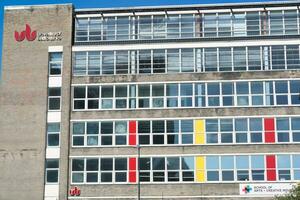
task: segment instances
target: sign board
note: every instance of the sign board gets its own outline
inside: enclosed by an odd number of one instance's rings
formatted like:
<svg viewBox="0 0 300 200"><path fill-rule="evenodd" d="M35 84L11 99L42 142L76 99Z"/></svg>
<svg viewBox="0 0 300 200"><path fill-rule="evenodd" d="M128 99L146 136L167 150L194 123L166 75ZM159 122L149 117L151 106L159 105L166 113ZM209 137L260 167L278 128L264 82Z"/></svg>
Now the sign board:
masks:
<svg viewBox="0 0 300 200"><path fill-rule="evenodd" d="M239 189L240 195L249 196L272 196L285 194L289 192L293 187L297 185L298 184L290 183L262 183L260 184L241 184L239 185Z"/></svg>

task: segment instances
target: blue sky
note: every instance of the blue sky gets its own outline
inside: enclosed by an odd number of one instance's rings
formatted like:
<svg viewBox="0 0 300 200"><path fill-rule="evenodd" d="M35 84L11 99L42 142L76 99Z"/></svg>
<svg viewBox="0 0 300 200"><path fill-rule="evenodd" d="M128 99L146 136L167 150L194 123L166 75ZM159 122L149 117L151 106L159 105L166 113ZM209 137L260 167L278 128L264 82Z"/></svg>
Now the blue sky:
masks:
<svg viewBox="0 0 300 200"><path fill-rule="evenodd" d="M75 6L75 8L98 8L117 7L121 7L144 6L153 6L166 5L199 4L222 3L247 2L263 2L266 0L0 0L0 39L1 37L0 44L0 48L1 52L0 57L0 76L1 78L2 52L2 42L3 22L3 18L4 6L15 5L31 5L50 4L69 3L73 3ZM273 0L268 0L271 1Z"/></svg>

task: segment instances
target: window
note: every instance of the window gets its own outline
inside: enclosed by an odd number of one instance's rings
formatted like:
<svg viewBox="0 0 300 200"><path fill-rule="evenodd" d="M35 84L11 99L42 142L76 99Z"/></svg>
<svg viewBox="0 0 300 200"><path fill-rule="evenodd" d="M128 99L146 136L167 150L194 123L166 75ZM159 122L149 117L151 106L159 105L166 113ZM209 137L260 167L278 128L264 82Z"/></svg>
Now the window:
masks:
<svg viewBox="0 0 300 200"><path fill-rule="evenodd" d="M74 55L74 59L73 74L76 75L85 75L87 71L86 67L87 61L87 52L75 52Z"/></svg>
<svg viewBox="0 0 300 200"><path fill-rule="evenodd" d="M249 104L249 82L237 82L236 85L237 102L237 106L248 106Z"/></svg>
<svg viewBox="0 0 300 200"><path fill-rule="evenodd" d="M151 59L152 61L151 54L151 50L143 50L139 51L139 72L140 74L147 73L151 73Z"/></svg>
<svg viewBox="0 0 300 200"><path fill-rule="evenodd" d="M165 93L164 84L153 84L152 87L152 106L155 108L164 107L164 95Z"/></svg>
<svg viewBox="0 0 300 200"><path fill-rule="evenodd" d="M278 35L283 34L283 18L282 11L269 11L270 25L270 35Z"/></svg>
<svg viewBox="0 0 300 200"><path fill-rule="evenodd" d="M165 54L165 50L153 50L153 73L165 73L166 67Z"/></svg>
<svg viewBox="0 0 300 200"><path fill-rule="evenodd" d="M99 164L99 159L93 159L95 158L91 159L93 158L89 159L86 159L86 182L89 183L97 183L98 181Z"/></svg>
<svg viewBox="0 0 300 200"><path fill-rule="evenodd" d="M299 45L287 45L286 48L286 59L287 69L299 69L300 67L299 49Z"/></svg>
<svg viewBox="0 0 300 200"><path fill-rule="evenodd" d="M222 96L223 106L234 106L234 84L232 83L221 83L222 89L221 87L222 92Z"/></svg>
<svg viewBox="0 0 300 200"><path fill-rule="evenodd" d="M233 50L233 57L234 71L245 71L247 67L246 60L246 48L244 47L234 47Z"/></svg>
<svg viewBox="0 0 300 200"><path fill-rule="evenodd" d="M291 180L291 166L290 155L277 155L277 166L278 174L278 178L280 181L284 181Z"/></svg>
<svg viewBox="0 0 300 200"><path fill-rule="evenodd" d="M193 120L181 120L181 140L182 144L193 144L193 130L194 132L193 124Z"/></svg>
<svg viewBox="0 0 300 200"><path fill-rule="evenodd" d="M153 17L153 37L154 39L161 38L165 38L166 36L166 24L165 15L156 15L154 16Z"/></svg>
<svg viewBox="0 0 300 200"><path fill-rule="evenodd" d="M249 156L236 156L236 161L237 177L237 181L249 181Z"/></svg>
<svg viewBox="0 0 300 200"><path fill-rule="evenodd" d="M284 24L285 34L291 35L292 34L297 34L298 32L297 24L299 23L297 21L298 15L296 10L284 10Z"/></svg>
<svg viewBox="0 0 300 200"><path fill-rule="evenodd" d="M218 69L218 62L217 55L218 57L217 48L207 48L205 49L204 50L204 58L205 62L204 63L205 67L205 71L217 71Z"/></svg>
<svg viewBox="0 0 300 200"><path fill-rule="evenodd" d="M116 32L116 24L115 17L106 17L104 18L103 19L103 40L115 40Z"/></svg>
<svg viewBox="0 0 300 200"><path fill-rule="evenodd" d="M234 156L221 156L221 163L222 177L222 181L233 181L234 179Z"/></svg>
<svg viewBox="0 0 300 200"><path fill-rule="evenodd" d="M222 47L224 48L219 48L219 70L222 71L232 71L232 52L230 47Z"/></svg>
<svg viewBox="0 0 300 200"><path fill-rule="evenodd" d="M101 173L101 182L112 182L113 180L113 158L101 158L100 166L102 167L100 167Z"/></svg>
<svg viewBox="0 0 300 200"><path fill-rule="evenodd" d="M54 88L50 87L52 88L48 88L48 110L53 111L62 109L61 108L61 88L59 87L52 87Z"/></svg>
<svg viewBox="0 0 300 200"><path fill-rule="evenodd" d="M116 109L121 108L127 108L127 98L128 94L127 87L126 85L119 85L115 86L115 107Z"/></svg>
<svg viewBox="0 0 300 200"><path fill-rule="evenodd" d="M58 183L59 181L59 160L57 159L47 159L46 162L46 183L49 184L54 183Z"/></svg>
<svg viewBox="0 0 300 200"><path fill-rule="evenodd" d="M201 83L203 84L200 83L199 84L195 84L195 93L194 91L195 97L195 107L205 107L206 103L205 98L205 84Z"/></svg>
<svg viewBox="0 0 300 200"><path fill-rule="evenodd" d="M260 47L248 47L248 70L262 70L261 61L262 57L261 59L261 51Z"/></svg>
<svg viewBox="0 0 300 200"><path fill-rule="evenodd" d="M99 107L99 86L88 86L87 89L88 105L88 109L98 109Z"/></svg>
<svg viewBox="0 0 300 200"><path fill-rule="evenodd" d="M233 141L233 120L231 119L220 119L220 127L221 139L221 143L232 143Z"/></svg>
<svg viewBox="0 0 300 200"><path fill-rule="evenodd" d="M204 14L203 17L203 25L204 37L216 37L217 35L217 18L216 14Z"/></svg>
<svg viewBox="0 0 300 200"><path fill-rule="evenodd" d="M129 29L130 24L129 17L127 16L122 17L118 16L117 18L116 16L116 40L127 40L129 39L129 35L130 33L129 31L130 27Z"/></svg>
<svg viewBox="0 0 300 200"><path fill-rule="evenodd" d="M114 69L115 63L114 52L112 51L106 51L102 52L102 74L114 74Z"/></svg>
<svg viewBox="0 0 300 200"><path fill-rule="evenodd" d="M289 118L276 118L276 122L277 138L278 142L289 142L289 133L290 127Z"/></svg>
<svg viewBox="0 0 300 200"><path fill-rule="evenodd" d="M113 122L101 122L101 145L112 145L113 139Z"/></svg>
<svg viewBox="0 0 300 200"><path fill-rule="evenodd" d="M272 68L273 70L280 69L285 69L285 59L284 46L272 46Z"/></svg>
<svg viewBox="0 0 300 200"><path fill-rule="evenodd" d="M235 119L235 123L236 143L247 143L248 141L248 120L245 118L238 118L240 119Z"/></svg>
<svg viewBox="0 0 300 200"><path fill-rule="evenodd" d="M165 121L161 120L155 120L153 121L152 122L152 129L153 137L152 135L153 139L153 144L156 145L156 144L160 145L165 143L164 141L165 125Z"/></svg>
<svg viewBox="0 0 300 200"><path fill-rule="evenodd" d="M167 15L167 38L179 38L180 34L179 30L180 24L179 26L180 22L179 15Z"/></svg>
<svg viewBox="0 0 300 200"><path fill-rule="evenodd" d="M207 83L207 89L208 103L207 101L208 105L209 106L220 106L220 84L218 83Z"/></svg>
<svg viewBox="0 0 300 200"><path fill-rule="evenodd" d="M167 52L167 71L170 73L176 72L180 72L180 56L179 49L168 49Z"/></svg>
<svg viewBox="0 0 300 200"><path fill-rule="evenodd" d="M182 181L194 181L194 157L184 156L186 157L181 157L181 161L182 177Z"/></svg>
<svg viewBox="0 0 300 200"><path fill-rule="evenodd" d="M84 175L85 163L84 159L73 159L72 162L72 183L83 183L84 181Z"/></svg>
<svg viewBox="0 0 300 200"><path fill-rule="evenodd" d="M233 36L246 36L246 17L245 13L234 13L233 16L232 20L233 26Z"/></svg>
<svg viewBox="0 0 300 200"><path fill-rule="evenodd" d="M141 108L149 108L150 106L150 85L139 85L138 88L138 98L139 96L138 103L138 107Z"/></svg>
<svg viewBox="0 0 300 200"><path fill-rule="evenodd" d="M264 105L263 87L263 83L261 82L251 82L250 87L251 85L251 97L252 105Z"/></svg>
<svg viewBox="0 0 300 200"><path fill-rule="evenodd" d="M129 70L129 51L116 51L116 74L128 74Z"/></svg>
<svg viewBox="0 0 300 200"><path fill-rule="evenodd" d="M292 105L300 104L300 81L298 80L292 80L290 81L290 85L291 101Z"/></svg>
<svg viewBox="0 0 300 200"><path fill-rule="evenodd" d="M139 161L139 166L140 170L139 177L141 182L150 182L150 176L151 162L151 158L140 158Z"/></svg>
<svg viewBox="0 0 300 200"><path fill-rule="evenodd" d="M167 107L178 107L178 84L166 84L166 89L167 103Z"/></svg>
<svg viewBox="0 0 300 200"><path fill-rule="evenodd" d="M247 12L246 14L246 18L247 34L249 36L256 36L260 35L260 19L259 12Z"/></svg>
<svg viewBox="0 0 300 200"><path fill-rule="evenodd" d="M208 119L204 120L206 121L206 143L218 143L218 134L219 130L218 121L217 119Z"/></svg>
<svg viewBox="0 0 300 200"><path fill-rule="evenodd" d="M75 41L81 42L86 41L88 41L88 18L77 18L75 22L76 33L75 37Z"/></svg>
<svg viewBox="0 0 300 200"><path fill-rule="evenodd" d="M49 75L61 75L62 63L62 52L53 52L49 53Z"/></svg>
<svg viewBox="0 0 300 200"><path fill-rule="evenodd" d="M152 158L152 172L153 182L164 182L165 180L165 158L163 157L156 157Z"/></svg>
<svg viewBox="0 0 300 200"><path fill-rule="evenodd" d="M276 104L279 105L287 105L288 103L288 82L286 81L275 81L275 86L276 100Z"/></svg>
<svg viewBox="0 0 300 200"><path fill-rule="evenodd" d="M58 147L59 145L60 126L60 123L48 123L47 126L47 147Z"/></svg>
<svg viewBox="0 0 300 200"><path fill-rule="evenodd" d="M300 142L300 118L298 117L292 117L291 120L291 125L293 138L293 142Z"/></svg>
<svg viewBox="0 0 300 200"><path fill-rule="evenodd" d="M300 155L292 155L292 161L293 159L292 163L293 167L292 165L294 173L293 172L294 176L294 179L292 180L300 180Z"/></svg>
<svg viewBox="0 0 300 200"><path fill-rule="evenodd" d="M100 52L95 51L86 52L88 53L88 75L99 75L100 73Z"/></svg>
<svg viewBox="0 0 300 200"><path fill-rule="evenodd" d="M84 141L85 127L85 123L83 122L74 122L73 125L73 146L84 146Z"/></svg>
<svg viewBox="0 0 300 200"><path fill-rule="evenodd" d="M113 86L101 86L101 108L105 109L109 109L113 108Z"/></svg>
<svg viewBox="0 0 300 200"><path fill-rule="evenodd" d="M100 41L101 39L101 25L102 23L100 18L90 18L89 21L89 41Z"/></svg>
<svg viewBox="0 0 300 200"><path fill-rule="evenodd" d="M74 104L73 102L74 109L85 109L85 105L86 91L86 87L82 86L84 87L80 86L82 87L74 87Z"/></svg>
<svg viewBox="0 0 300 200"><path fill-rule="evenodd" d="M99 127L99 123L97 122L87 122L86 127L87 125L87 131L86 129L87 136L87 140L86 145L89 146L97 146L98 144Z"/></svg>
<svg viewBox="0 0 300 200"><path fill-rule="evenodd" d="M254 155L256 156L251 156L251 166L252 172L251 170L252 176L252 180L255 181L263 181L265 176L265 171L264 156L258 155Z"/></svg>
<svg viewBox="0 0 300 200"><path fill-rule="evenodd" d="M221 37L227 36L227 37L229 36L230 38L231 34L231 14L229 13L218 13L218 36Z"/></svg>
<svg viewBox="0 0 300 200"><path fill-rule="evenodd" d="M126 145L127 143L128 128L127 128L128 126L126 121L116 121L115 124L115 144L118 145Z"/></svg>
<svg viewBox="0 0 300 200"><path fill-rule="evenodd" d="M138 121L138 132L139 144L144 145L149 145L150 143L150 131L151 133L150 127L151 129L150 121Z"/></svg>
<svg viewBox="0 0 300 200"><path fill-rule="evenodd" d="M192 107L193 105L193 84L180 84L180 95L181 107Z"/></svg>
<svg viewBox="0 0 300 200"><path fill-rule="evenodd" d="M167 120L166 124L167 126L167 144L179 144L179 120Z"/></svg>
<svg viewBox="0 0 300 200"><path fill-rule="evenodd" d="M182 14L181 17L181 32L180 30L181 34L181 38L192 38L194 35L194 16L191 14Z"/></svg>
<svg viewBox="0 0 300 200"><path fill-rule="evenodd" d="M114 167L115 171L115 182L127 182L127 158L115 158L115 169Z"/></svg>
<svg viewBox="0 0 300 200"><path fill-rule="evenodd" d="M219 181L219 156L206 156L206 163L207 177L207 181Z"/></svg>
<svg viewBox="0 0 300 200"><path fill-rule="evenodd" d="M262 119L260 118L251 118L249 119L250 131L250 139L252 143L261 143L262 141L262 134L263 130L262 125Z"/></svg>
<svg viewBox="0 0 300 200"><path fill-rule="evenodd" d="M180 158L178 157L167 157L167 172L168 182L179 182L180 178Z"/></svg>

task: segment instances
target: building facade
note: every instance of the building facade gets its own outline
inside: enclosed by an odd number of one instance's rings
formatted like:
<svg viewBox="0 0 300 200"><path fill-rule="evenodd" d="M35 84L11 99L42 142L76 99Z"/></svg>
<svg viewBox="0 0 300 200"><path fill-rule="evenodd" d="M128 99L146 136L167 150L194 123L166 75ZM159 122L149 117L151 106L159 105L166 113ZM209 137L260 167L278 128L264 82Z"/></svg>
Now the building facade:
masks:
<svg viewBox="0 0 300 200"><path fill-rule="evenodd" d="M236 4L168 6L103 9L74 9L71 4L5 7L4 17L2 81L0 87L0 124L1 130L0 151L0 199L62 200L138 199L233 199L272 199L274 195L286 192L300 181L300 52L299 1Z"/></svg>

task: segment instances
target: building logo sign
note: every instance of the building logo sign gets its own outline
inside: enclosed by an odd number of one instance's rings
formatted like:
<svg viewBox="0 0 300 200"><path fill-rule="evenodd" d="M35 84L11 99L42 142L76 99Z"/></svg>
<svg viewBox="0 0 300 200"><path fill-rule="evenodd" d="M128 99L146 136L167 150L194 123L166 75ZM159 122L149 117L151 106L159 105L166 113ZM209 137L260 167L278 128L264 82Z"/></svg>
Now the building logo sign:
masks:
<svg viewBox="0 0 300 200"><path fill-rule="evenodd" d="M26 26L25 30L21 31L22 32L15 31L15 40L19 42L23 41L25 38L29 41L31 41L35 40L37 35L37 31L31 31L31 28L27 23Z"/></svg>
<svg viewBox="0 0 300 200"><path fill-rule="evenodd" d="M78 187L75 187L71 188L69 192L71 196L80 196L81 192L81 191Z"/></svg>
<svg viewBox="0 0 300 200"><path fill-rule="evenodd" d="M267 184L261 183L263 184L240 184L239 187L240 195L249 196L260 196L258 195L269 196L282 195L287 193L297 184L287 183L277 183Z"/></svg>
<svg viewBox="0 0 300 200"><path fill-rule="evenodd" d="M39 41L61 41L62 39L62 32L53 32L41 33L37 33L37 31L36 30L32 31L30 25L26 24L26 26L25 30L21 31L22 32L15 31L14 34L15 39L17 42L21 42L25 40L25 37L27 41L33 41L37 39Z"/></svg>

